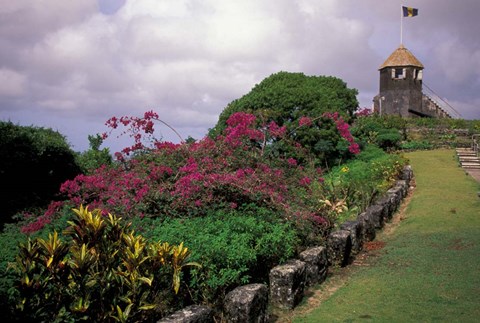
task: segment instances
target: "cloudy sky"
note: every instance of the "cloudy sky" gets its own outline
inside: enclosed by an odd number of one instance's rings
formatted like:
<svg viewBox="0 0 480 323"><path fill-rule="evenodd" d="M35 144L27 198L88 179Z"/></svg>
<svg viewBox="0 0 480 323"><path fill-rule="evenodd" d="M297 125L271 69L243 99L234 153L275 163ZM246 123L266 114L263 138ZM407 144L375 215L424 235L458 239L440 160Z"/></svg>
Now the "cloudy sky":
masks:
<svg viewBox="0 0 480 323"><path fill-rule="evenodd" d="M424 83L467 119L480 119L480 0L422 0L413 1L383 0L88 0L76 1L54 0L0 0L0 120L8 120L23 125L33 125L52 128L63 133L76 151L88 149L87 135L106 131L104 123L110 116L137 115L152 109L184 136L199 139L216 123L219 114L228 103L245 94L266 77L279 71L302 72L308 75L331 75L341 78L351 87L359 89L360 107L370 107L378 89L378 67L400 45L400 5L419 8L419 16L403 20L403 43L425 65ZM158 125L165 140L175 140L175 135ZM118 151L113 139L105 144Z"/></svg>

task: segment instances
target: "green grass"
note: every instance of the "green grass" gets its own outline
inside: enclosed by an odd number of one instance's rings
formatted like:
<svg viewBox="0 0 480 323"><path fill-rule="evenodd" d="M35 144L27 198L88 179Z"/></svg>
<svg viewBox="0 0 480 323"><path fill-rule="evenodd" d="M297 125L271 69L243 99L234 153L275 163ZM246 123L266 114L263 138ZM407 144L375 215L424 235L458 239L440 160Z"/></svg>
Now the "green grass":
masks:
<svg viewBox="0 0 480 323"><path fill-rule="evenodd" d="M417 186L412 199L405 212L405 220L401 221L392 233L377 236L387 244L373 265L355 270L347 282L317 308L295 318L293 322L478 322L480 316L480 200L477 195L480 185L458 167L453 150L435 150L406 153L414 170Z"/></svg>

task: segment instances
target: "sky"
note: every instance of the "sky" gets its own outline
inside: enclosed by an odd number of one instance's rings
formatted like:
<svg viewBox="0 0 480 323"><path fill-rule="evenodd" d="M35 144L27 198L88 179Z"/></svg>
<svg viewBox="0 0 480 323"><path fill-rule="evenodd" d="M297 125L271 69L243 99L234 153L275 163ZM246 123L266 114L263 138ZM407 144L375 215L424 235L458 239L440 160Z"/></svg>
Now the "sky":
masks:
<svg viewBox="0 0 480 323"><path fill-rule="evenodd" d="M372 106L372 100L379 90L379 67L400 44L401 5L418 8L418 17L403 18L403 43L424 65L424 83L453 108L465 119L480 119L480 0L422 0L412 1L380 0L89 0L76 1L54 0L0 0L0 119L22 125L52 128L62 133L76 152L88 149L88 135L106 132L105 121L113 116L141 116L145 111L153 110L184 137L203 138L216 123L219 115L228 103L244 95L265 78L280 71L299 72L309 75L327 75L341 78L351 88L357 88L360 108ZM127 139L113 136L104 143L113 152L121 149ZM179 141L171 130L158 124L155 131L165 140Z"/></svg>

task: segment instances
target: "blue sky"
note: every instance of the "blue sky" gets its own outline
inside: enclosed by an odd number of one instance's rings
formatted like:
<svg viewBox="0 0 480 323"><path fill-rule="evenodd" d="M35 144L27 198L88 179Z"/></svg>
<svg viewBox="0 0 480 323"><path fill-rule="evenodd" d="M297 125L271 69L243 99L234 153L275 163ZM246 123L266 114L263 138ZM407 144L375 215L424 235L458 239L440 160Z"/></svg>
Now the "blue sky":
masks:
<svg viewBox="0 0 480 323"><path fill-rule="evenodd" d="M202 138L216 122L219 114L228 103L246 93L264 78L279 71L302 72L308 75L331 75L341 78L351 87L359 89L360 107L370 107L378 89L378 67L400 44L400 5L419 8L419 16L404 19L403 44L425 65L424 82L467 119L480 119L480 19L480 0L453 1L449 0L386 1L382 0L162 0L93 0L75 1L53 0L0 0L0 119L22 124L49 127L61 132L78 152L88 148L87 135L106 131L104 123L110 116L137 115L152 109L185 137ZM113 139L105 142L113 151L121 149L122 142ZM165 140L176 140L175 135L158 125Z"/></svg>

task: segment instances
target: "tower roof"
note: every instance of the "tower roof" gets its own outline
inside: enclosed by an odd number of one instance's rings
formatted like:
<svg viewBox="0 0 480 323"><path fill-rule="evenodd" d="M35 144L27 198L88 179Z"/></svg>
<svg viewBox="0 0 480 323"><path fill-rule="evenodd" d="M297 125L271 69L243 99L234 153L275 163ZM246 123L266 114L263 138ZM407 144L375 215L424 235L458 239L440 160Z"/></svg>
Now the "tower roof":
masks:
<svg viewBox="0 0 480 323"><path fill-rule="evenodd" d="M382 70L383 68L390 67L411 66L418 67L423 69L424 67L422 63L406 48L401 44L385 61L380 67L379 70Z"/></svg>

